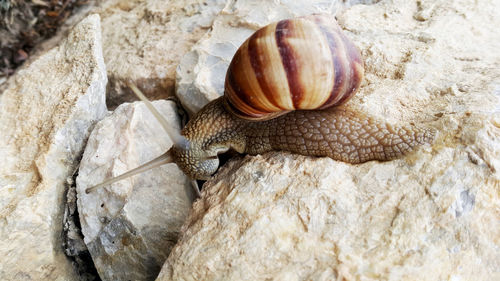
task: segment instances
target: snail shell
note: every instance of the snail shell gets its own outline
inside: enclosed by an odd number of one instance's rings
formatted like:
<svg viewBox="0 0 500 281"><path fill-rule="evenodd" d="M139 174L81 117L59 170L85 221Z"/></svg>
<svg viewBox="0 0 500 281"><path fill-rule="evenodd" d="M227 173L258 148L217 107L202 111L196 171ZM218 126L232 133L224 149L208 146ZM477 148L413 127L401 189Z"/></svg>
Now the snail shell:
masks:
<svg viewBox="0 0 500 281"><path fill-rule="evenodd" d="M231 62L225 79L225 105L228 110L239 117L250 120L267 120L294 110L303 110L322 109L341 104L348 100L359 88L364 72L363 64L360 53L353 43L345 36L333 17L328 15L312 15L291 19L283 20L266 26L257 31L241 45Z"/></svg>

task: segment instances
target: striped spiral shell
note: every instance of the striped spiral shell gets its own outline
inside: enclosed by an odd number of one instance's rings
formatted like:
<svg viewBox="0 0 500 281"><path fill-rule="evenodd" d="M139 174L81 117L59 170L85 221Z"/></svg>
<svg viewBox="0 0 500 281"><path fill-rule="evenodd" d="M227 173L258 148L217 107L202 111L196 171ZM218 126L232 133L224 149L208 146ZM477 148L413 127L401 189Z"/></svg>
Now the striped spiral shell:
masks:
<svg viewBox="0 0 500 281"><path fill-rule="evenodd" d="M233 113L245 119L254 120L262 120L269 119L293 110L301 110L322 109L340 104L348 100L359 88L364 72L363 63L359 51L349 39L345 36L333 17L326 15L312 15L293 19L283 20L266 26L257 31L241 45L231 62L225 79L225 100L227 108Z"/></svg>

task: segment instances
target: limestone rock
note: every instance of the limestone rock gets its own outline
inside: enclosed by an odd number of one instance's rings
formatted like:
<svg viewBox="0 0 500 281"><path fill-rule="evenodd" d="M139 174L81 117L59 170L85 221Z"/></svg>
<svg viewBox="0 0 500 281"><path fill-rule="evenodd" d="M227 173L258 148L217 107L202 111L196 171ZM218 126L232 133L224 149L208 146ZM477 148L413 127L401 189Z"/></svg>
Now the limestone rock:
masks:
<svg viewBox="0 0 500 281"><path fill-rule="evenodd" d="M346 105L394 123L407 122L437 128L439 135L432 147L425 147L402 159L388 162L370 162L359 165L351 165L323 158L313 158L280 153L274 153L232 161L205 185L201 200L196 202L182 232L181 239L172 251L157 280L333 280L493 280L500 279L499 235L500 231L499 197L500 89L500 35L497 31L500 2L492 0L479 2L469 0L458 3L446 1L413 1L393 0L380 2L375 5L357 5L337 14L338 22L361 50L366 65L366 78L358 94ZM224 34L232 34L229 29L250 33L255 27L242 19L251 17L242 9L225 10L214 22L212 43L202 40L194 49L206 45L203 52L191 54L196 69L211 69L194 75L191 90L220 94L222 72L214 70L218 64L228 64L225 56L210 57L215 46L231 45ZM253 15L272 14L264 7L252 11ZM245 6L246 0L229 7Z"/></svg>
<svg viewBox="0 0 500 281"><path fill-rule="evenodd" d="M210 28L214 17L225 5L226 0L179 0L166 2L162 0L130 1L111 0L102 2L93 12L101 14L103 25L103 51L110 81L108 89L107 105L113 108L126 101L136 100L134 96L124 84L123 80L132 81L140 87L149 98L154 99L174 96L175 70L183 54L190 50L191 46Z"/></svg>
<svg viewBox="0 0 500 281"><path fill-rule="evenodd" d="M97 184L111 177L119 175L159 156L165 152L172 146L172 142L164 130L142 102L120 105L113 113L97 124L89 139L81 164L77 180L78 206L84 239L93 259L100 276L104 280L154 280L171 249L176 242L180 228L189 211L194 196L190 181L175 164L168 164L121 181L88 194L84 193L86 188ZM154 101L154 105L165 117L172 127L179 129L179 119L176 114L174 102Z"/></svg>
<svg viewBox="0 0 500 281"><path fill-rule="evenodd" d="M326 158L315 158L277 153L253 157L248 156L242 161L233 161L206 185L201 199L194 204L192 213L183 228L183 237L169 257L157 280L297 280L495 280L499 278L498 265L500 255L498 248L499 221L497 212L499 197L496 191L499 182L491 182L491 172L487 166L472 163L467 153L449 149L444 149L436 155L426 154L415 161L374 162L353 166ZM500 141L500 135L496 135L496 142Z"/></svg>
<svg viewBox="0 0 500 281"><path fill-rule="evenodd" d="M0 258L0 280L79 280L69 260L63 253L61 237L63 221L62 217L66 179L72 177L91 129L97 120L103 117L106 112L105 100L106 72L101 50L100 20L98 15L91 15L75 26L68 36L60 45L20 69L7 83L7 88L0 97L0 158L3 162L0 166Z"/></svg>

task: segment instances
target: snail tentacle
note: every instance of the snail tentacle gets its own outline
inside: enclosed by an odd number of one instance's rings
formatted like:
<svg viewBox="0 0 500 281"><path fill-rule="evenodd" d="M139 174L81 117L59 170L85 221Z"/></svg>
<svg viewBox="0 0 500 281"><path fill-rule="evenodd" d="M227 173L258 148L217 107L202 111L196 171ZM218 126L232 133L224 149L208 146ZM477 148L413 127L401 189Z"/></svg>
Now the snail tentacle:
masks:
<svg viewBox="0 0 500 281"><path fill-rule="evenodd" d="M135 85L131 83L127 83L133 92L140 100L144 102L148 109L154 116L175 144L180 145L187 145L188 142L184 136L183 136L169 125L165 118L160 114L149 100L145 96Z"/></svg>
<svg viewBox="0 0 500 281"><path fill-rule="evenodd" d="M97 185L88 188L84 191L88 194L100 188L111 184L124 179L135 175L149 170L163 165L172 162L172 156L170 150L158 157L138 167L116 177L107 180Z"/></svg>

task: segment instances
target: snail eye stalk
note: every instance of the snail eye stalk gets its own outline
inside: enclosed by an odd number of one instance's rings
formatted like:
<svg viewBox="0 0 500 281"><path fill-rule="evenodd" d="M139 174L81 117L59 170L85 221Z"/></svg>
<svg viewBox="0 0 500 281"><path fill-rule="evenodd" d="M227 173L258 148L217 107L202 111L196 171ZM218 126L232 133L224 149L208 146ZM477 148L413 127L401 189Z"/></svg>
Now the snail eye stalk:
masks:
<svg viewBox="0 0 500 281"><path fill-rule="evenodd" d="M184 136L183 136L169 125L165 118L159 113L153 105L145 96L135 85L131 83L127 83L127 84L138 98L142 101L143 101L150 111L158 121L175 144L183 144L187 142L187 141Z"/></svg>
<svg viewBox="0 0 500 281"><path fill-rule="evenodd" d="M167 152L151 161L148 162L119 176L109 179L99 184L86 189L85 191L87 194L92 192L100 188L111 184L121 180L135 175L152 169L168 163L172 162L172 157L169 150Z"/></svg>

